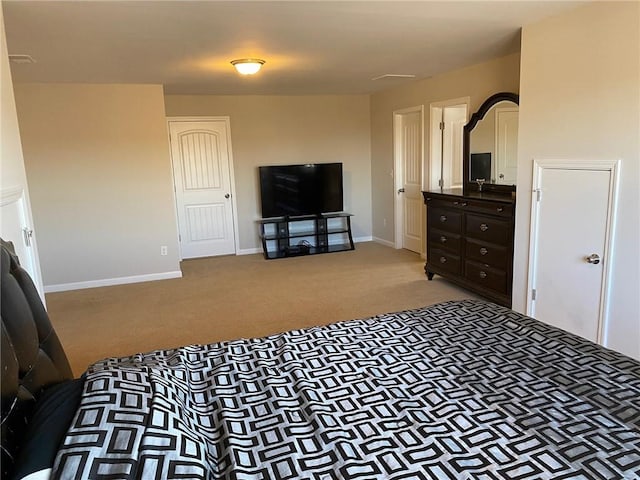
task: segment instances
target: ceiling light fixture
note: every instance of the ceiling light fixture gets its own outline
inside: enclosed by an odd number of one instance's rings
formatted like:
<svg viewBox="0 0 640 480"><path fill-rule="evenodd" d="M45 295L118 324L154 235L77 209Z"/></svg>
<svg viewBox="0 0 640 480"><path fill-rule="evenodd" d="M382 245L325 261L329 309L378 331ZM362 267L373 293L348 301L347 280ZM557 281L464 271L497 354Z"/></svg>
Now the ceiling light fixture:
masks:
<svg viewBox="0 0 640 480"><path fill-rule="evenodd" d="M243 75L252 75L258 72L261 68L265 61L260 59L254 59L249 58L245 59L239 59L229 62L236 68L237 72Z"/></svg>

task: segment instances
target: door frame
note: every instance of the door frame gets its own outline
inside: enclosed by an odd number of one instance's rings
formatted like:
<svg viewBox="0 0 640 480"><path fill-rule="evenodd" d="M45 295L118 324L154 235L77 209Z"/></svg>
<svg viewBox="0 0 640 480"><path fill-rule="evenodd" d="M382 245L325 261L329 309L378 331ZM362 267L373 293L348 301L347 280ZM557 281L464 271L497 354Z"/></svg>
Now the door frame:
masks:
<svg viewBox="0 0 640 480"><path fill-rule="evenodd" d="M600 310L598 314L598 324L597 343L606 346L609 309L612 258L614 254L614 241L621 160L574 160L552 159L533 159L533 170L529 246L526 310L526 315L534 316L534 304L533 291L535 284L537 263L537 242L539 215L539 206L538 197L541 193L541 181L544 170L550 169L573 170L593 170L610 172L608 201L604 248L602 255L603 270L600 297Z"/></svg>
<svg viewBox="0 0 640 480"><path fill-rule="evenodd" d="M240 250L239 245L239 233L235 184L234 169L233 150L231 140L230 116L168 116L166 119L167 137L169 140L169 153L171 164L171 168L173 195L174 214L177 231L177 236L179 260L183 260L180 238L180 225L178 219L178 211L174 162L171 145L170 128L171 123L192 122L223 121L225 124L228 149L230 188L234 241L234 254L237 255Z"/></svg>
<svg viewBox="0 0 640 480"><path fill-rule="evenodd" d="M403 248L402 235L403 235L405 219L404 220L403 203L397 191L402 188L404 168L400 140L403 115L413 113L419 113L421 124L421 137L422 148L420 154L420 169L421 189L424 191L424 105L419 105L393 111L393 130L394 184L393 196L394 200L394 248L399 249ZM421 256L425 257L424 224L421 230Z"/></svg>

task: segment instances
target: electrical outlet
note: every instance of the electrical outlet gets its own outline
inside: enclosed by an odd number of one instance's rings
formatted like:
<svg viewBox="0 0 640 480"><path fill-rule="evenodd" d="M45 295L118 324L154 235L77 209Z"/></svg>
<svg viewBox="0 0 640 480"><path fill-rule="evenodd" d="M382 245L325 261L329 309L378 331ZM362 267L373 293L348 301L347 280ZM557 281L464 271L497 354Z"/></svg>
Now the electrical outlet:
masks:
<svg viewBox="0 0 640 480"><path fill-rule="evenodd" d="M160 248L160 252L161 256L165 256L169 253L168 252L167 246L161 246Z"/></svg>

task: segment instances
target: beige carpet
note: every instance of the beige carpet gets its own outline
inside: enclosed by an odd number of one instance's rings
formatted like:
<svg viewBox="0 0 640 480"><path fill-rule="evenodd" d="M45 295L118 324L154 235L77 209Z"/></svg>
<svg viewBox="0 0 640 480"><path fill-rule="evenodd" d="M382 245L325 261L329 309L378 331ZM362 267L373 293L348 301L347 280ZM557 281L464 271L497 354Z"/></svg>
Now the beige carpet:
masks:
<svg viewBox="0 0 640 480"><path fill-rule="evenodd" d="M134 353L189 344L262 336L287 330L418 307L446 300L474 297L471 293L456 287L437 276L430 283L423 272L424 262L417 254L404 250L397 250L372 242L357 244L355 251L266 261L261 255L229 256L182 261L183 278L151 282L46 294L49 314L67 353L75 374L80 375L89 364L104 357L129 355Z"/></svg>

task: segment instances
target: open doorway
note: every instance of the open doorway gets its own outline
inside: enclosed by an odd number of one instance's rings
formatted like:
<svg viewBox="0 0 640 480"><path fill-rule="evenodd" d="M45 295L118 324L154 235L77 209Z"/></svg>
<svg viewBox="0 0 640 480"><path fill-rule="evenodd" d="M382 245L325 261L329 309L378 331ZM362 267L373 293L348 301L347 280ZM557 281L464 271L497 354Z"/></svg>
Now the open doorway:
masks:
<svg viewBox="0 0 640 480"><path fill-rule="evenodd" d="M462 187L463 181L462 175L463 169L463 127L468 122L469 96L430 104L430 124L429 131L430 135L429 176L428 186L430 190L445 189Z"/></svg>

